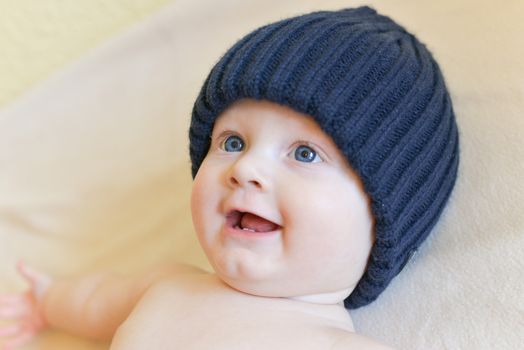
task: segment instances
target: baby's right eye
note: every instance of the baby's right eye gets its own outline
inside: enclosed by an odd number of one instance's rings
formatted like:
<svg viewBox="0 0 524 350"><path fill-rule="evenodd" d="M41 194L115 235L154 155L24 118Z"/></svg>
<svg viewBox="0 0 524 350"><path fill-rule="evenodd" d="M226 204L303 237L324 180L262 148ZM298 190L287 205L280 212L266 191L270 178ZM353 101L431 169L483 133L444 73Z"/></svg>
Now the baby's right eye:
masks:
<svg viewBox="0 0 524 350"><path fill-rule="evenodd" d="M239 152L243 150L244 146L244 142L240 137L235 135L231 135L226 138L222 144L222 149L226 151L227 152Z"/></svg>

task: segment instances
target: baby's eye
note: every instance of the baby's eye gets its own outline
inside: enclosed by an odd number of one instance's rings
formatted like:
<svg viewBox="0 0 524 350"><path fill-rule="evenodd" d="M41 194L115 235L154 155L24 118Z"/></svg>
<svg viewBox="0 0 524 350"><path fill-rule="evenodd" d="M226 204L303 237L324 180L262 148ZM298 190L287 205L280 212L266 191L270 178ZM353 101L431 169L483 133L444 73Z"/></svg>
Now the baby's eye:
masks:
<svg viewBox="0 0 524 350"><path fill-rule="evenodd" d="M234 135L230 135L232 136L227 137L224 142L223 141L222 148L227 152L238 152L242 151L244 147L244 143L242 139L238 136Z"/></svg>
<svg viewBox="0 0 524 350"><path fill-rule="evenodd" d="M310 147L305 145L301 145L296 148L295 153L295 159L301 162L315 163L321 161L321 158L318 156L317 152Z"/></svg>

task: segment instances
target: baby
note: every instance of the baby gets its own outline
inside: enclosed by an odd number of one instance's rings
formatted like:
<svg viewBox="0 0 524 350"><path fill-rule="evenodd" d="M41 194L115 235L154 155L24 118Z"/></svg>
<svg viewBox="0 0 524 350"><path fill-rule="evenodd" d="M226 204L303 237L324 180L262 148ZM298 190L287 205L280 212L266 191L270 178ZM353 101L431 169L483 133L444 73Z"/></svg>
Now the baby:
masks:
<svg viewBox="0 0 524 350"><path fill-rule="evenodd" d="M0 328L0 335L6 338L4 349L15 349L49 326L91 338L112 340L110 349L388 349L385 345L356 334L348 310L373 302L399 272L427 236L443 210L455 182L458 163L458 134L451 102L439 69L428 50L402 27L368 7L316 12L266 25L243 37L222 57L209 74L194 105L190 129L190 152L194 182L191 201L192 216L197 236L214 270L213 274L185 265L163 266L139 276L120 277L109 274L97 274L73 280L57 281L21 263L17 267L32 287L22 295L5 295L0 298L0 316L13 321Z"/></svg>

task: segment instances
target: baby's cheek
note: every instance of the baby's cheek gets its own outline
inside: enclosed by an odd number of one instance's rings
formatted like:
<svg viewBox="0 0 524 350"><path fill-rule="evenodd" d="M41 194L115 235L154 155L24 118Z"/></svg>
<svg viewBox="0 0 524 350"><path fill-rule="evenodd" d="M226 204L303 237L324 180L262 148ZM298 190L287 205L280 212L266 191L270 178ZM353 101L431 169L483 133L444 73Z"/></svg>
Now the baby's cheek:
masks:
<svg viewBox="0 0 524 350"><path fill-rule="evenodd" d="M209 230L209 226L212 222L211 214L213 211L212 207L217 205L215 195L217 191L213 189L213 184L210 183L208 174L202 166L193 183L191 195L191 211L193 222L196 232L200 235Z"/></svg>
<svg viewBox="0 0 524 350"><path fill-rule="evenodd" d="M196 227L199 221L199 217L202 203L202 186L197 176L194 181L192 187L190 202L191 208L191 212L194 224Z"/></svg>
<svg viewBox="0 0 524 350"><path fill-rule="evenodd" d="M359 229L356 224L355 219L355 210L351 196L351 192L346 187L325 185L313 187L309 199L309 216L306 221L308 226L314 229L314 239L320 250L323 249L331 254L337 254L342 251L341 247L346 247L351 244L353 238L351 233Z"/></svg>
<svg viewBox="0 0 524 350"><path fill-rule="evenodd" d="M340 205L336 204L340 201L339 194L329 186L322 186L318 183L305 182L294 188L288 188L284 190L289 200L285 205L285 222L290 230L291 238L294 243L290 248L296 247L296 249L301 251L324 252L331 250L337 243L338 238L332 234L340 230L348 213L344 210L340 210Z"/></svg>

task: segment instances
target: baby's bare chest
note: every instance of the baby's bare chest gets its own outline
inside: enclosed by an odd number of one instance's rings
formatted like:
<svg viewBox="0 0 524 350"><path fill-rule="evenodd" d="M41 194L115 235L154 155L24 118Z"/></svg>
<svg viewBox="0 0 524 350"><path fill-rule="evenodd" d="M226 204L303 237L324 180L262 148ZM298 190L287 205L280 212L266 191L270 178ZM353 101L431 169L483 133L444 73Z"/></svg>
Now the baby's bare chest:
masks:
<svg viewBox="0 0 524 350"><path fill-rule="evenodd" d="M282 300L252 297L230 290L219 284L215 286L207 281L201 284L192 282L186 284L182 281L174 281L155 288L149 292L116 335L111 350L124 349L128 350L149 348L160 349L184 349L188 350L205 349L249 350L264 349L329 349L342 336L348 333L341 324L323 319L317 315L311 315Z"/></svg>

